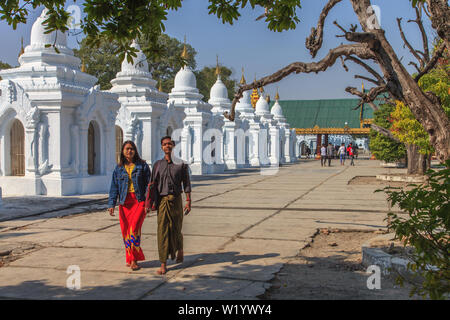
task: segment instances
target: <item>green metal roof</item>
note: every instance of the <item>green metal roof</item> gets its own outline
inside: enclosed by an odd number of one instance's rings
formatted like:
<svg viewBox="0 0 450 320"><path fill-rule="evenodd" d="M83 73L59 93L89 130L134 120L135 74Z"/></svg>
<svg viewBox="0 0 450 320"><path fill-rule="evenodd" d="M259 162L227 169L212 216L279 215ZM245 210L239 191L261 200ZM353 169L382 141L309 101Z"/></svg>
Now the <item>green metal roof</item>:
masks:
<svg viewBox="0 0 450 320"><path fill-rule="evenodd" d="M349 128L360 128L360 108L358 107L359 99L326 99L322 100L278 100L284 115L291 128L312 128L317 125L321 128L343 128L346 121ZM368 104L364 104L362 119L373 119L373 110ZM270 107L275 103L271 100Z"/></svg>

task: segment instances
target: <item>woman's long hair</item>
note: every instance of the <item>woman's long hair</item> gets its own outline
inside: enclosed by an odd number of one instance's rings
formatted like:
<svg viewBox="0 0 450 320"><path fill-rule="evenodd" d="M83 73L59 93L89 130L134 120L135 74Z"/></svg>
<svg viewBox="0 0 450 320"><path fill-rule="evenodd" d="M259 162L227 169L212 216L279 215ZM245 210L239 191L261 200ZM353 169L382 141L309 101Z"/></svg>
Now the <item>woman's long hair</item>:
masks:
<svg viewBox="0 0 450 320"><path fill-rule="evenodd" d="M126 158L123 153L125 145L130 144L134 150L135 152L135 154L133 158L133 163L136 163L144 161L141 159L137 150L137 148L134 142L130 140L128 140L124 142L121 149L120 157L119 166L123 166L126 164L128 164L128 162Z"/></svg>

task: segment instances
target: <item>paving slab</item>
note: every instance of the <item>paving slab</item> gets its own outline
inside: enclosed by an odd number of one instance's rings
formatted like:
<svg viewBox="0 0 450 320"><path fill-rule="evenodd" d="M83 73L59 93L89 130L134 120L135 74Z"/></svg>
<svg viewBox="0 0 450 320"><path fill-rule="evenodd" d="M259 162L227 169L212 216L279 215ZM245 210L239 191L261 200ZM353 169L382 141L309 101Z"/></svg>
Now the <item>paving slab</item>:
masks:
<svg viewBox="0 0 450 320"><path fill-rule="evenodd" d="M269 286L264 282L254 282L246 280L220 279L209 277L188 277L184 278L179 277L168 280L163 286L159 287L143 298L143 300L254 300L256 296L263 294Z"/></svg>
<svg viewBox="0 0 450 320"><path fill-rule="evenodd" d="M175 276L178 278L188 276L206 276L218 278L224 278L240 280L259 281L268 281L273 278L273 274L279 271L283 264L278 253L254 254L242 254L238 252L230 251L226 250L222 252L211 254L202 255L203 259L182 269L181 266L172 270L180 269L182 271Z"/></svg>
<svg viewBox="0 0 450 320"><path fill-rule="evenodd" d="M388 207L383 193L373 193L379 186L347 184L355 175L372 176L386 171L378 166L378 161L357 161L358 167L342 167L320 168L317 161L304 161L296 165L281 167L275 176L262 175L258 168L211 176L193 177L193 211L183 221L185 259L182 265L168 260L168 274L162 277L154 274L159 267L156 234L156 212L151 213L144 221L141 241L146 260L140 263L141 269L132 273L125 265L125 253L117 210L115 217L109 216L104 203L91 201L107 195L93 195L86 197L62 197L55 200L53 212L39 213L43 206L49 206L49 198L34 207L17 202L30 216L6 221L0 211L0 245L5 248L29 242L43 245L0 269L0 298L81 299L252 299L265 292L269 281L285 262L307 244L318 229L328 227L343 229L374 230L385 227L384 220ZM66 270L69 265L79 265L82 276L82 291L73 291L65 288L67 276Z"/></svg>
<svg viewBox="0 0 450 320"><path fill-rule="evenodd" d="M255 255L278 254L281 258L295 256L299 251L306 243L305 241L295 240L268 240L260 239L256 242L255 239L250 239L243 236L240 236L227 244L222 251L226 251L239 252L239 254L251 254Z"/></svg>
<svg viewBox="0 0 450 320"><path fill-rule="evenodd" d="M65 272L68 270L58 270L43 268L17 267L0 268L0 299L4 298L15 299L37 299L46 300L50 299L97 300L103 300L108 299L121 300L138 299L162 283L165 280L159 276L148 274L137 274L131 271L122 273L112 272L88 271L80 270L80 282L81 286L80 290L72 290L67 288L67 280L73 274Z"/></svg>
<svg viewBox="0 0 450 320"><path fill-rule="evenodd" d="M224 217L239 218L239 219L247 217L258 217L260 220L274 213L277 209L267 209L267 207L253 207L249 205L238 206L238 204L232 203L235 205L229 208L217 207L215 205L210 207L206 205L197 204L192 205L192 210L186 218L186 223L188 223L188 218L195 216L202 217L214 217L218 219L222 219Z"/></svg>
<svg viewBox="0 0 450 320"><path fill-rule="evenodd" d="M18 243L23 242L30 242L44 245L49 244L58 243L62 241L87 233L83 231L65 230L46 229L38 228L26 228L28 229L16 230L12 230L0 233L0 242Z"/></svg>
<svg viewBox="0 0 450 320"><path fill-rule="evenodd" d="M42 222L38 222L33 224L33 228L38 229L42 228L45 229L60 229L69 230L92 231L96 231L116 224L120 222L118 221L106 218L102 220L95 220L88 217L81 217L71 216L71 218L55 218L46 220Z"/></svg>
<svg viewBox="0 0 450 320"><path fill-rule="evenodd" d="M76 248L54 247L48 247L31 253L24 257L10 263L10 267L25 267L46 268L60 270L65 270L72 265L77 265L83 271L90 271L129 272L130 269L125 265L125 249L109 249L105 248L101 249L95 248ZM154 274L159 265L158 260L158 252L144 247L143 251L146 258L145 262L140 270L134 271L132 273L145 274Z"/></svg>
<svg viewBox="0 0 450 320"><path fill-rule="evenodd" d="M0 209L0 221L4 221L10 219L24 217L50 211L55 210L61 210L72 206L91 202L95 200L108 198L106 194L93 194L90 195L58 197L42 196L29 196L25 197L21 196L10 196L2 198L2 206Z"/></svg>

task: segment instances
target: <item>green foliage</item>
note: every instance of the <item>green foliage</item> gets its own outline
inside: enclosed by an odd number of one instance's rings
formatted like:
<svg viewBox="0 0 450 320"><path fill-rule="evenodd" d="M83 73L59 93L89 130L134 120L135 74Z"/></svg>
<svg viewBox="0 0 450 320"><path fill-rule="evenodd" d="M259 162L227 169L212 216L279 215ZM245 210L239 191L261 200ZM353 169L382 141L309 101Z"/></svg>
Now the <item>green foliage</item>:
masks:
<svg viewBox="0 0 450 320"><path fill-rule="evenodd" d="M188 57L186 61L182 60L181 56L184 46L184 44L175 38L170 37L165 34L161 34L158 38L158 45L161 49L161 54L152 57L148 57L148 62L150 70L154 79L161 82L163 91L168 93L173 88L175 75L180 69L186 63L193 71L196 67L196 62L195 57L197 53L193 47L188 44L186 46ZM142 39L142 47L150 45L145 39Z"/></svg>
<svg viewBox="0 0 450 320"><path fill-rule="evenodd" d="M11 66L7 63L5 63L1 61L0 62L0 70L4 69L8 69L13 67ZM2 80L1 76L0 79L1 80Z"/></svg>
<svg viewBox="0 0 450 320"><path fill-rule="evenodd" d="M170 10L176 10L182 7L182 0L87 0L79 3L85 15L82 19L81 26L82 31L87 37L87 44L99 46L103 40L117 44L117 53L121 62L125 57L129 61L136 56L136 52L130 45L134 39L140 38L150 45L142 48L147 57L152 58L161 54L161 48L158 44L158 38L165 30L164 22ZM275 31L294 29L299 21L295 11L300 7L300 0L209 0L209 13L215 15L225 23L233 24L240 16L239 11L247 6L265 8L266 12L265 20L269 29ZM0 20L4 20L15 29L19 23L26 23L30 8L35 9L40 6L45 6L49 11L49 15L45 22L47 32L58 30L64 32L68 30L69 13L64 10L65 0L29 0L21 3L20 0L9 0L0 2Z"/></svg>
<svg viewBox="0 0 450 320"><path fill-rule="evenodd" d="M7 63L5 63L1 61L0 62L0 70L4 69L8 69L13 67Z"/></svg>
<svg viewBox="0 0 450 320"><path fill-rule="evenodd" d="M96 76L99 84L102 90L106 90L111 88L111 81L121 69L121 61L120 56L116 54L118 45L112 42L103 40L96 46L89 46L86 38L81 41L80 50L74 50L74 54L83 61L87 69L87 73ZM169 88L173 88L173 81L176 73L181 67L183 62L180 57L184 45L179 41L164 34L161 34L158 40L162 47L162 55L155 61L148 59L149 68L152 73L155 80L161 80L164 91L168 92ZM196 52L189 44L185 44L190 57L186 60L191 68L195 68L196 64L195 59Z"/></svg>
<svg viewBox="0 0 450 320"><path fill-rule="evenodd" d="M120 71L121 62L116 54L117 46L113 43L104 40L99 43L98 47L92 48L87 45L86 39L83 39L80 44L80 49L74 49L74 54L82 60L86 67L86 72L98 78L98 83L100 86L101 90L107 90L111 88L111 84L110 82L116 75L116 73Z"/></svg>
<svg viewBox="0 0 450 320"><path fill-rule="evenodd" d="M370 137L369 144L369 148L376 158L383 161L388 162L393 162L397 161L406 157L406 150L403 144L395 141L373 130L370 130L369 137ZM374 112L374 123L381 127L386 129L390 129L392 125L390 121L390 113L394 110L394 106L390 104L383 104L379 106L379 109Z"/></svg>
<svg viewBox="0 0 450 320"><path fill-rule="evenodd" d="M446 68L437 68L432 70L428 73L421 77L419 81L419 85L425 92L430 91L437 95L440 98L442 107L443 107L448 117L450 118L450 97L449 93L450 87L450 81L449 74L450 70L447 64Z"/></svg>
<svg viewBox="0 0 450 320"><path fill-rule="evenodd" d="M395 232L397 238L406 245L413 246L415 250L412 256L412 262L408 266L408 270L412 271L421 278L420 282L413 281L413 288L411 292L411 296L416 293L424 297L428 296L432 299L443 299L450 294L450 207L449 199L450 195L450 160L447 160L445 169L435 171L429 170L426 174L429 178L428 182L417 186L411 184L414 188L409 191L395 191L396 188L389 188L384 189L392 206L398 205L407 215L389 212L387 218L389 228ZM406 278L399 276L399 283L403 282Z"/></svg>
<svg viewBox="0 0 450 320"><path fill-rule="evenodd" d="M92 47L88 45L87 39L83 39L78 50L74 50L75 55L80 58L85 65L88 73L97 77L101 90L107 90L111 88L111 81L121 69L121 62L120 57L116 53L118 47L117 44L102 40L97 47ZM153 77L157 82L161 81L161 85L164 92L168 92L173 88L175 76L185 62L180 58L185 44L165 34L161 34L158 39L162 54L154 59L147 59L150 71ZM208 99L211 87L216 82L215 69L206 67L201 70L195 72L197 79L197 86L207 101ZM229 68L221 66L221 77L228 90L229 98L233 97L236 81L229 78L233 72ZM191 69L195 70L196 66L195 56L197 51L188 44L185 45L188 53L187 64ZM140 43L141 47L146 45L144 38Z"/></svg>
<svg viewBox="0 0 450 320"><path fill-rule="evenodd" d="M428 134L420 123L416 119L411 111L403 102L397 101L396 106L394 110L391 114L392 122L391 133L395 136L402 142L406 144L416 145L419 149L420 154L429 155L434 152L434 150L430 143Z"/></svg>
<svg viewBox="0 0 450 320"><path fill-rule="evenodd" d="M195 73L197 81L197 86L200 92L205 98L204 100L209 100L211 87L213 86L217 79L215 72L216 68L214 67L205 67L199 71L196 71ZM237 80L230 79L232 72L229 68L222 66L220 68L220 76L222 81L227 88L228 92L228 97L231 101L233 99L235 88L237 84Z"/></svg>

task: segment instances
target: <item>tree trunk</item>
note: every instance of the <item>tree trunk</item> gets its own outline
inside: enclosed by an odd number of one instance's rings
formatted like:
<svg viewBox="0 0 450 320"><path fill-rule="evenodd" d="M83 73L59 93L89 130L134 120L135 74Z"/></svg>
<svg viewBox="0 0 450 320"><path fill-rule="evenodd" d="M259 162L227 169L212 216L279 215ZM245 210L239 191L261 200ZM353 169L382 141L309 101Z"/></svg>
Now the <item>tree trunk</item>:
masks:
<svg viewBox="0 0 450 320"><path fill-rule="evenodd" d="M373 29L367 25L370 18L367 10L370 5L370 0L352 0L354 10L357 14L361 25L365 32L369 32L375 35L378 41L374 41L371 48L377 55L376 59L385 76L388 81L387 86L391 94L397 99L404 102L410 109L416 118L428 133L430 137L430 142L436 151L436 155L439 161L443 163L450 158L450 121L436 96L432 94L427 94L423 92L413 78L402 64L385 36L385 31L381 29ZM430 2L439 2L438 0L434 0Z"/></svg>
<svg viewBox="0 0 450 320"><path fill-rule="evenodd" d="M425 171L427 170L429 165L428 161L427 161L429 157L420 153L419 152L419 147L413 144L407 144L405 145L407 152L407 174L413 174L424 175Z"/></svg>

